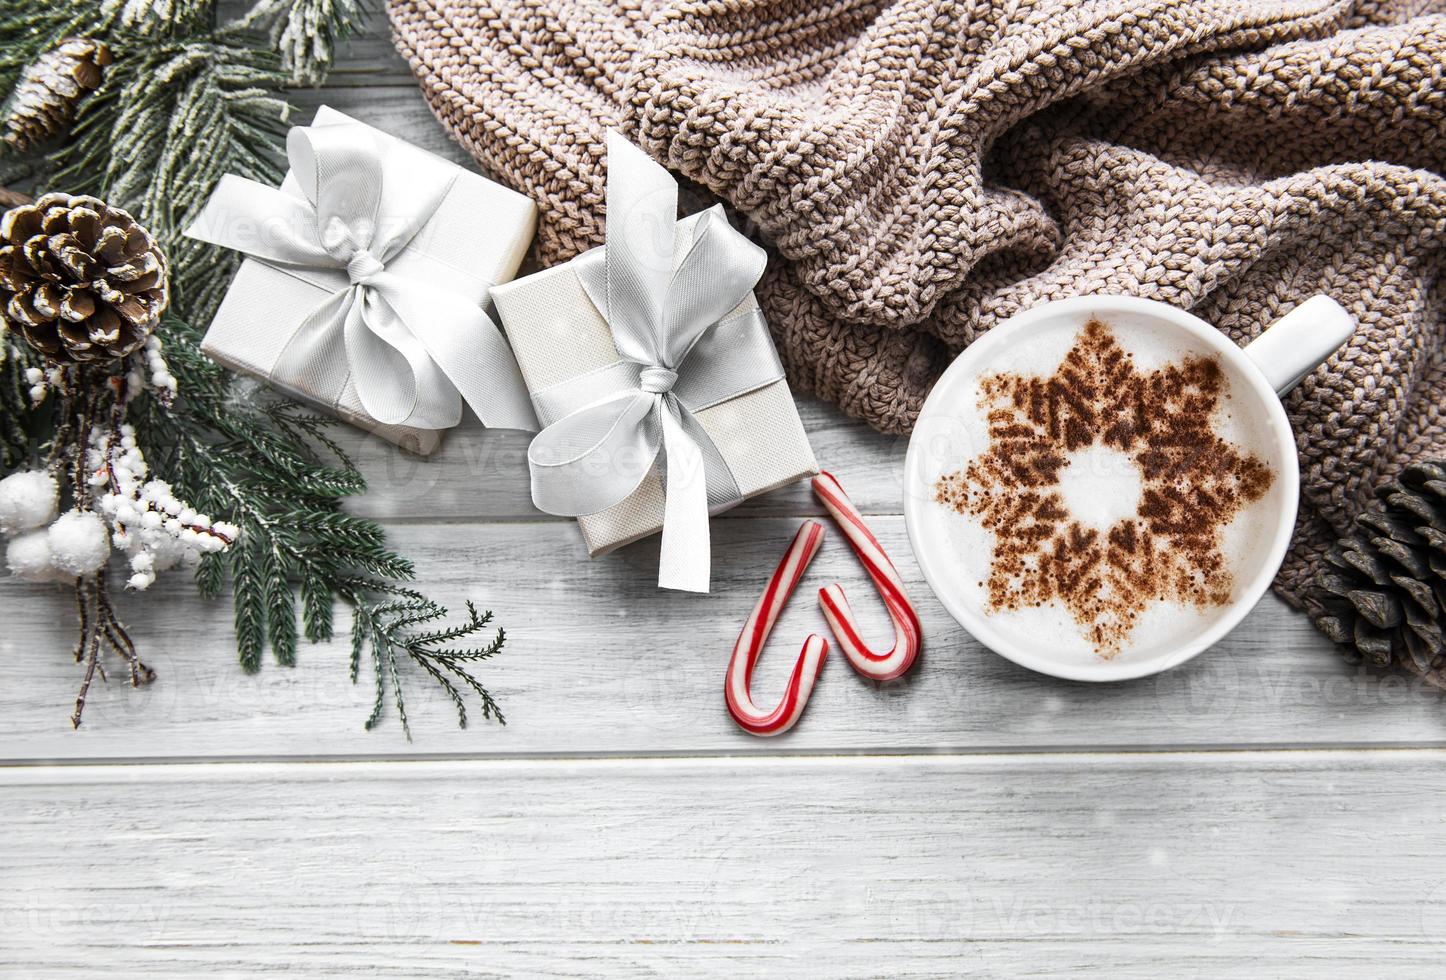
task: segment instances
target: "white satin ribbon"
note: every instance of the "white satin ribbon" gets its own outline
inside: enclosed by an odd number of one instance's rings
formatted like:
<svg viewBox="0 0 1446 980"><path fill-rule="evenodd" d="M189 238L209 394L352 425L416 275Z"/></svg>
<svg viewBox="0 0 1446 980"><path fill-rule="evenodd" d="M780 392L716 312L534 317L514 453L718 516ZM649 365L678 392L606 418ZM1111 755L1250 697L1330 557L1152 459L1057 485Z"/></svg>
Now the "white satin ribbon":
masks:
<svg viewBox="0 0 1446 980"><path fill-rule="evenodd" d="M544 428L529 445L533 501L543 512L568 516L590 515L616 505L635 491L658 461L663 466L665 499L658 585L665 588L704 592L709 590L710 549L709 514L739 502L741 493L723 457L694 416L694 412L769 384L784 375L761 312L757 310L720 322L746 298L763 272L767 254L730 226L719 207L695 217L691 244L675 266L677 186L670 174L620 134L608 132L607 216L604 246L577 257L571 264L591 301L609 325L621 360L615 364L533 394Z"/></svg>
<svg viewBox="0 0 1446 980"><path fill-rule="evenodd" d="M460 422L464 400L487 427L537 429L533 410L512 353L498 329L477 303L437 281L415 279L389 272L387 265L411 243L444 201L459 171L453 164L422 152L405 153L361 125L344 124L292 128L287 139L287 156L303 194L301 198L241 177L225 175L186 236L236 250L331 291L294 332L271 371L274 378L336 405L350 379L367 414L383 424L442 430Z"/></svg>

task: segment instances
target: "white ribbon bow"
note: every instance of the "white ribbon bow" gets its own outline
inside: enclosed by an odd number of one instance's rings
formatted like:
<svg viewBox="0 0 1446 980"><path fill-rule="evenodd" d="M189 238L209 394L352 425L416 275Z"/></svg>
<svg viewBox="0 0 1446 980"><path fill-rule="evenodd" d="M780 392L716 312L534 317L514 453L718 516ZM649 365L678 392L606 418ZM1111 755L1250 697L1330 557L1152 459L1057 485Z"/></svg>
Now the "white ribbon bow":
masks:
<svg viewBox="0 0 1446 980"><path fill-rule="evenodd" d="M638 488L657 461L665 469L665 497L659 577L660 587L705 592L709 590L709 514L737 503L742 495L722 456L693 413L776 381L784 374L760 311L756 310L719 322L745 299L763 273L767 254L730 226L719 207L693 218L693 240L676 263L677 186L670 174L620 135L608 132L607 216L604 246L579 256L571 263L591 301L609 325L621 360L608 367L533 394L544 428L528 447L534 504L547 513L576 517L596 513L621 502Z"/></svg>
<svg viewBox="0 0 1446 980"><path fill-rule="evenodd" d="M224 176L199 216L185 232L188 237L240 251L331 292L309 315L289 340L272 371L273 377L336 404L351 379L366 413L381 423L427 429L446 429L459 423L464 400L488 427L537 429L529 399L509 345L478 304L438 282L414 279L388 271L387 265L406 248L442 204L459 172L454 165L426 153L380 139L365 126L349 123L293 128L287 136L287 155L303 198L232 174Z"/></svg>

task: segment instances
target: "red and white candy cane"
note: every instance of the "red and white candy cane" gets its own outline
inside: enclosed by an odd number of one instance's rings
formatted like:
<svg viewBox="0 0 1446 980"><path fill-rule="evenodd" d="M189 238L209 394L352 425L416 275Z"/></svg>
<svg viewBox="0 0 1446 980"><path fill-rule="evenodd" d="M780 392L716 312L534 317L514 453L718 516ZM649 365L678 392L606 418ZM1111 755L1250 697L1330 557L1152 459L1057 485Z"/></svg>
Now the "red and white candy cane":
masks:
<svg viewBox="0 0 1446 980"><path fill-rule="evenodd" d="M771 736L785 732L797 722L803 711L823 664L828 647L827 641L814 633L807 637L781 702L772 711L764 712L754 704L750 692L751 674L778 616L822 543L826 529L818 522L809 520L798 531L739 635L730 659L725 684L725 697L729 712L740 727L754 735Z"/></svg>
<svg viewBox="0 0 1446 980"><path fill-rule="evenodd" d="M899 677L911 668L920 650L922 637L918 616L904 589L901 578L876 538L866 525L861 514L832 475L823 471L811 481L814 492L834 519L869 574L884 603L895 628L895 645L886 653L874 653L862 639L856 620L840 585L834 583L820 590L819 597L823 612L845 657L858 673L873 680L884 681Z"/></svg>

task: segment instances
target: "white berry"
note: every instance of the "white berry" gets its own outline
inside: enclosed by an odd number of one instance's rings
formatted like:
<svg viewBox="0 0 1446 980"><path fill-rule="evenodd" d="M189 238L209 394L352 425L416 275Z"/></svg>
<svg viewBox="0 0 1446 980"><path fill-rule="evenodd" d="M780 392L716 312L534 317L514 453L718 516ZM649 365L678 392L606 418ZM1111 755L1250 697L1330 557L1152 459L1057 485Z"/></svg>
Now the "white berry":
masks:
<svg viewBox="0 0 1446 980"><path fill-rule="evenodd" d="M21 471L0 480L0 533L11 534L39 527L50 522L56 515L59 491L56 481L49 473L42 471Z"/></svg>
<svg viewBox="0 0 1446 980"><path fill-rule="evenodd" d="M171 485L161 480L147 480L148 466L135 438L134 427L126 423L117 431L97 425L90 434L86 460L89 468L111 474L108 490L97 506L110 527L110 545L124 553L132 569L126 585L135 590L147 589L161 572L181 564L193 567L203 554L224 550L240 533L234 526L225 522L212 523L208 515L198 514L192 506L177 498Z"/></svg>
<svg viewBox="0 0 1446 980"><path fill-rule="evenodd" d="M110 552L110 539L104 522L98 514L87 511L71 510L60 516L49 528L48 535L53 565L58 569L72 576L81 576L97 571L105 564Z"/></svg>
<svg viewBox="0 0 1446 980"><path fill-rule="evenodd" d="M53 565L47 530L39 529L19 534L10 541L6 553L6 564L12 574L27 581L38 582L52 582L63 578Z"/></svg>

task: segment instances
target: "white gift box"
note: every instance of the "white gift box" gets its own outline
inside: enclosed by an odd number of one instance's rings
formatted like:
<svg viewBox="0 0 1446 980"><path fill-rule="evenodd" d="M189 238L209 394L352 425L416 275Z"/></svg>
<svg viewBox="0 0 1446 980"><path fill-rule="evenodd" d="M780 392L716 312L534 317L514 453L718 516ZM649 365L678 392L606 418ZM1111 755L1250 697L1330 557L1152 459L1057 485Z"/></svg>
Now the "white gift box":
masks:
<svg viewBox="0 0 1446 980"><path fill-rule="evenodd" d="M491 294L530 393L537 393L616 363L620 359L610 328L585 291L570 263L565 263L496 287ZM781 379L693 413L727 464L744 500L817 474L818 467L786 381ZM656 465L633 493L607 510L577 518L589 557L596 557L662 530L664 510L664 483ZM674 251L676 264L688 250L698 214L678 221ZM751 292L721 323L757 310L757 301ZM544 427L555 420L542 417Z"/></svg>
<svg viewBox="0 0 1446 980"><path fill-rule="evenodd" d="M410 451L426 455L440 446L441 430L382 424L367 414L350 379L335 400L274 377L274 370L289 341L318 305L349 283L344 271L286 268L248 257L242 263L205 336L201 349L228 368L263 380L292 397L317 406ZM438 209L405 248L385 265L389 273L432 283L485 307L492 286L512 279L525 255L535 231L537 207L526 197L461 167ZM324 106L318 110L312 126L362 126L384 141L393 157L411 155L436 160L433 155ZM300 199L303 191L289 172L280 189Z"/></svg>

